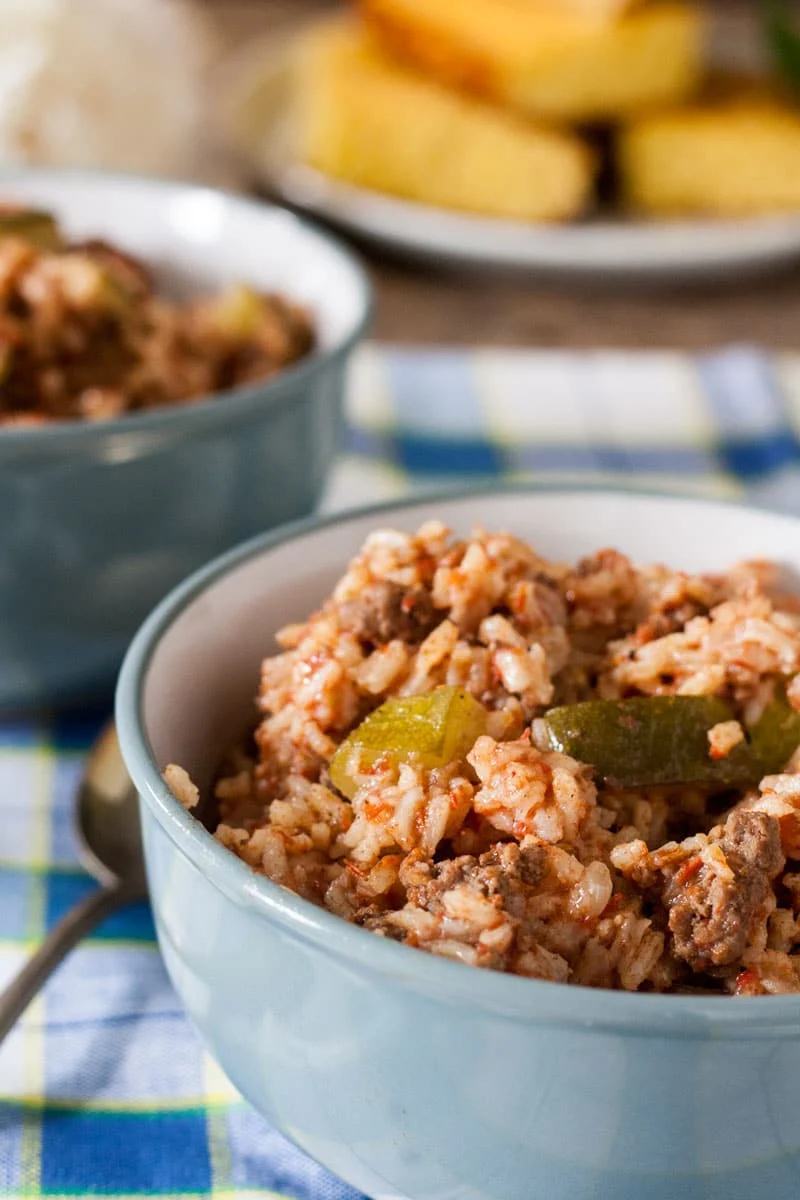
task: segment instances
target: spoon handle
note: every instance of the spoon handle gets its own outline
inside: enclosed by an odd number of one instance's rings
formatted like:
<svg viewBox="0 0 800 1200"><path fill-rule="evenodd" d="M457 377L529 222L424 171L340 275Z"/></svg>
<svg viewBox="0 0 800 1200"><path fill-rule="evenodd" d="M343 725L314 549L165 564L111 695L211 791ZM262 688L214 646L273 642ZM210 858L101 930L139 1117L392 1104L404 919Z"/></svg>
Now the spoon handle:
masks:
<svg viewBox="0 0 800 1200"><path fill-rule="evenodd" d="M130 901L141 898L141 891L119 886L98 889L72 908L55 926L26 964L0 995L0 1043L2 1041L55 969L74 946L106 917Z"/></svg>

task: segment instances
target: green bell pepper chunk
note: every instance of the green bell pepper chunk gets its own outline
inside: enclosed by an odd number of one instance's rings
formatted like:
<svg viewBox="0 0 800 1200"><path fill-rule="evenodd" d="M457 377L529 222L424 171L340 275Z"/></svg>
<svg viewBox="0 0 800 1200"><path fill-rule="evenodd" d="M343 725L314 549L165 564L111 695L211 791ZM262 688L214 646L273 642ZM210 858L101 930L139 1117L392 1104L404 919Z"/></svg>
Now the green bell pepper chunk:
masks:
<svg viewBox="0 0 800 1200"><path fill-rule="evenodd" d="M19 238L29 242L43 250L54 251L62 245L61 235L56 219L48 212L32 209L28 209L11 205L6 206L0 205L0 239L11 237Z"/></svg>
<svg viewBox="0 0 800 1200"><path fill-rule="evenodd" d="M722 787L755 785L765 775L781 771L800 743L800 714L795 713L781 693L769 704L747 738L734 747L725 758L711 758L708 734L715 725L735 718L730 708L720 698L705 696L640 697L619 701L593 701L551 709L544 718L552 748L594 767L599 777L610 786L624 788L678 784L708 784Z"/></svg>
<svg viewBox="0 0 800 1200"><path fill-rule="evenodd" d="M786 698L785 690L781 689L766 707L761 717L750 732L751 745L763 769L763 775L781 772L800 744L800 714L793 709Z"/></svg>
<svg viewBox="0 0 800 1200"><path fill-rule="evenodd" d="M485 732L487 714L482 705L463 689L445 685L426 694L388 700L365 719L339 746L330 764L330 780L342 794L352 799L359 785L356 775L367 770L385 755L398 764L414 759L430 770L465 758L478 736Z"/></svg>

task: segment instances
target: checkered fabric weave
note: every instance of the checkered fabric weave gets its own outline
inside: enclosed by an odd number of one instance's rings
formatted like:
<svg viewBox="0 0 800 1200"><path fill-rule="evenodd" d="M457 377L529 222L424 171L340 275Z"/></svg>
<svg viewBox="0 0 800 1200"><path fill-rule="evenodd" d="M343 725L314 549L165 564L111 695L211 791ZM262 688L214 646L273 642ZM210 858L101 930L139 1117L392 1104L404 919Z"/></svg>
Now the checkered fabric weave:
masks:
<svg viewBox="0 0 800 1200"><path fill-rule="evenodd" d="M731 497L800 512L800 357L774 358L741 347L699 358L664 353L456 352L372 348L363 350L352 372L346 444L324 504L329 509L400 495L411 488L474 480L535 478L539 482L619 479ZM355 1200L357 1195L289 1145L242 1102L203 1051L164 974L146 904L115 916L72 954L0 1049L0 1195L11 1197L99 1195L132 1198L144 1196L293 1197L299 1200ZM93 887L77 865L71 830L72 802L84 754L107 712L0 725L0 987L64 911Z"/></svg>

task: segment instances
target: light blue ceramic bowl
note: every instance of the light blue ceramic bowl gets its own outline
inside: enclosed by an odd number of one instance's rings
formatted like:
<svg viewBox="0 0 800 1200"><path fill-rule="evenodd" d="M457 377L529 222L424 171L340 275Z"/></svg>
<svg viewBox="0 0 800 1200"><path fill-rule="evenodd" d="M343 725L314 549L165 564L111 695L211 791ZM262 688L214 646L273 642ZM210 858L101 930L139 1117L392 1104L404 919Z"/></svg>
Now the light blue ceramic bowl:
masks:
<svg viewBox="0 0 800 1200"><path fill-rule="evenodd" d="M341 425L344 373L351 351L364 332L370 309L369 285L353 257L334 241L283 210L203 188L84 172L0 171L0 200L20 200L53 209L75 237L101 236L154 264L165 287L174 290L215 290L231 281L246 281L290 296L310 306L319 332L319 351L273 380L186 406L173 406L100 424L62 423L38 429L0 431L0 711L109 694L130 637L152 607L188 573L246 537L314 510L335 454Z"/></svg>
<svg viewBox="0 0 800 1200"><path fill-rule="evenodd" d="M181 763L207 789L224 745L252 721L259 662L279 625L306 613L321 599L368 531L379 525L410 528L435 515L463 533L474 523L517 531L550 557L571 559L610 543L642 560L661 559L687 569L720 569L743 557L770 557L800 568L800 521L731 506L647 495L515 491L423 502L298 525L245 546L213 564L175 591L138 633L124 664L118 689L117 715L123 753L140 794L149 879L160 945L172 980L208 1046L243 1095L280 1130L316 1159L375 1200L796 1200L800 1189L800 997L731 998L630 995L528 981L443 961L348 925L252 872L216 842L171 796L159 776L167 762Z"/></svg>

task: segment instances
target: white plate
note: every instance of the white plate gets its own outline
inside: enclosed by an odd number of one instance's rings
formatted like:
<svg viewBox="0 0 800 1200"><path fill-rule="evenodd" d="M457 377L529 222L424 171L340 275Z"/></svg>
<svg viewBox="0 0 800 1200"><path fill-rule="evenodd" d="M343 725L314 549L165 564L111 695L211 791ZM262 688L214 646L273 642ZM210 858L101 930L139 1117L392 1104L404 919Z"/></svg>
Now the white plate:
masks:
<svg viewBox="0 0 800 1200"><path fill-rule="evenodd" d="M731 220L711 219L648 221L603 216L563 225L536 224L464 214L427 206L343 183L292 158L286 118L289 74L284 53L272 43L255 46L228 67L222 89L222 110L226 133L257 180L285 203L369 241L418 260L482 268L523 270L551 275L605 278L634 282L703 281L763 271L800 258L800 214Z"/></svg>

